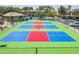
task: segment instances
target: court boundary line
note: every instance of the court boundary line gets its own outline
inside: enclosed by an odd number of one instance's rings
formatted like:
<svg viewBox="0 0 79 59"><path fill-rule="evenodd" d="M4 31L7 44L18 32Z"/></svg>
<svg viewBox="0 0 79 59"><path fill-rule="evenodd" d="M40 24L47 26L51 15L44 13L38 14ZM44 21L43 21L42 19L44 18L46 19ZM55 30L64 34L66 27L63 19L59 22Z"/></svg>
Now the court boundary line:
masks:
<svg viewBox="0 0 79 59"><path fill-rule="evenodd" d="M25 42L28 42L28 38L29 38L31 31L28 36L29 37L27 37Z"/></svg>
<svg viewBox="0 0 79 59"><path fill-rule="evenodd" d="M47 32L45 31L49 40L50 43L51 41L49 37Z"/></svg>

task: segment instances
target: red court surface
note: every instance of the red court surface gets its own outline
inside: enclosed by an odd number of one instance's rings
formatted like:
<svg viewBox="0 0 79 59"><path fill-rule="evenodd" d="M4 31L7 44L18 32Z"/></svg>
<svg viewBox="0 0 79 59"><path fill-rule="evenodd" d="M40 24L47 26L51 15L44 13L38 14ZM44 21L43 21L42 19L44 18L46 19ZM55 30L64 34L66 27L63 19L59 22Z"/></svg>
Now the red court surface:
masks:
<svg viewBox="0 0 79 59"><path fill-rule="evenodd" d="M43 22L36 22L33 24L41 24L42 26Z"/></svg>
<svg viewBox="0 0 79 59"><path fill-rule="evenodd" d="M42 25L34 25L33 28L44 28L44 26Z"/></svg>
<svg viewBox="0 0 79 59"><path fill-rule="evenodd" d="M44 28L43 23L44 22L35 22L33 26L33 28Z"/></svg>
<svg viewBox="0 0 79 59"><path fill-rule="evenodd" d="M31 32L27 40L27 42L49 42L49 39L46 32Z"/></svg>

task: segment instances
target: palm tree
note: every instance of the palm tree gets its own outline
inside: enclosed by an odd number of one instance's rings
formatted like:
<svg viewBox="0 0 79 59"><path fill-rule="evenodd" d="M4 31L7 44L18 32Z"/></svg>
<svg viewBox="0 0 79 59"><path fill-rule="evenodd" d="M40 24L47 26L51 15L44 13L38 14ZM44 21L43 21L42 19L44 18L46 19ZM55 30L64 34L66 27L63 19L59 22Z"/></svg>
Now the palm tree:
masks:
<svg viewBox="0 0 79 59"><path fill-rule="evenodd" d="M66 8L64 6L60 6L60 8L58 8L58 11L60 15L66 15Z"/></svg>
<svg viewBox="0 0 79 59"><path fill-rule="evenodd" d="M73 6L69 5L68 4L67 13L69 15L71 15L71 7Z"/></svg>

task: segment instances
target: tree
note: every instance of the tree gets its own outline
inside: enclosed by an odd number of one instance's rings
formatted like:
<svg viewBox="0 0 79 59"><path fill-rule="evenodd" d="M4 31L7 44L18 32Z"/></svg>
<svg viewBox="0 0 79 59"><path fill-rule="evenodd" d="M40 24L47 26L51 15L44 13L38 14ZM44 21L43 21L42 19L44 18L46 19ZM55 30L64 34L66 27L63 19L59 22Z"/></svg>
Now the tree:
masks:
<svg viewBox="0 0 79 59"><path fill-rule="evenodd" d="M0 6L0 14L2 14L2 15L9 12L20 12L21 9L18 7L10 7Z"/></svg>
<svg viewBox="0 0 79 59"><path fill-rule="evenodd" d="M78 16L79 16L79 9L74 9L72 14Z"/></svg>
<svg viewBox="0 0 79 59"><path fill-rule="evenodd" d="M58 8L58 11L60 15L66 15L66 8L64 6L60 6L60 8Z"/></svg>
<svg viewBox="0 0 79 59"><path fill-rule="evenodd" d="M7 12L7 8L3 6L0 6L0 13L1 15Z"/></svg>
<svg viewBox="0 0 79 59"><path fill-rule="evenodd" d="M28 14L30 12L32 12L30 11L34 9L31 7L24 7L21 9L23 14Z"/></svg>
<svg viewBox="0 0 79 59"><path fill-rule="evenodd" d="M68 8L66 10L68 15L71 15L71 7L73 6L69 5L68 4Z"/></svg>
<svg viewBox="0 0 79 59"><path fill-rule="evenodd" d="M39 6L38 10L39 9L40 10L44 10L44 6Z"/></svg>
<svg viewBox="0 0 79 59"><path fill-rule="evenodd" d="M21 9L19 7L15 7L14 10L16 12L17 12L21 13Z"/></svg>
<svg viewBox="0 0 79 59"><path fill-rule="evenodd" d="M71 7L73 6L69 5L68 6L67 10L71 10Z"/></svg>
<svg viewBox="0 0 79 59"><path fill-rule="evenodd" d="M51 6L38 6L40 7L36 9L36 15L41 16L51 16L49 17L55 16L55 11L53 7Z"/></svg>
<svg viewBox="0 0 79 59"><path fill-rule="evenodd" d="M79 22L79 9L75 9L71 11L74 11L71 13L75 16L73 16L75 20L78 20Z"/></svg>
<svg viewBox="0 0 79 59"><path fill-rule="evenodd" d="M22 10L33 10L33 8L31 7L23 7Z"/></svg>

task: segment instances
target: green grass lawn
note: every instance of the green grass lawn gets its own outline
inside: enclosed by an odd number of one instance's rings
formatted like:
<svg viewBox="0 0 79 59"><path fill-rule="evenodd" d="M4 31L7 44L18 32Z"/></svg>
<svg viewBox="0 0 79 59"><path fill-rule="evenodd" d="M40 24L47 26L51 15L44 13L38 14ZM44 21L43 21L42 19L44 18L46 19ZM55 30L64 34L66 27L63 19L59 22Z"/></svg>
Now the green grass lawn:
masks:
<svg viewBox="0 0 79 59"><path fill-rule="evenodd" d="M79 48L78 48L73 47L75 48L69 48L60 47L56 48L38 48L37 51L38 54L79 54ZM36 54L36 48L0 48L0 54Z"/></svg>
<svg viewBox="0 0 79 59"><path fill-rule="evenodd" d="M68 53L69 54L73 54L74 53L78 54L79 52L78 53L79 49L78 46L79 48L79 34L74 32L68 28L64 27L64 25L59 22L55 21L48 21L51 22L54 24L55 24L61 28L57 29L38 29L40 30L36 29L17 29L17 27L26 22L20 22L12 27L13 28L10 28L5 31L1 33L0 34L0 39L1 39L8 35L10 32L15 31L64 31L65 32L77 41L78 42L33 42L35 43L31 42L0 42L0 44L5 44L8 46L5 48L0 48L0 53L2 54L6 54L4 53L8 54L12 53L13 54L22 54L20 53L27 54L35 54L36 53L36 48L38 48L38 51L37 52L40 54L44 53L42 54L49 54L47 53L51 54L49 53L60 54L64 54L62 53L67 54ZM38 20L28 20L34 22ZM47 21L42 21L45 22L49 22Z"/></svg>

